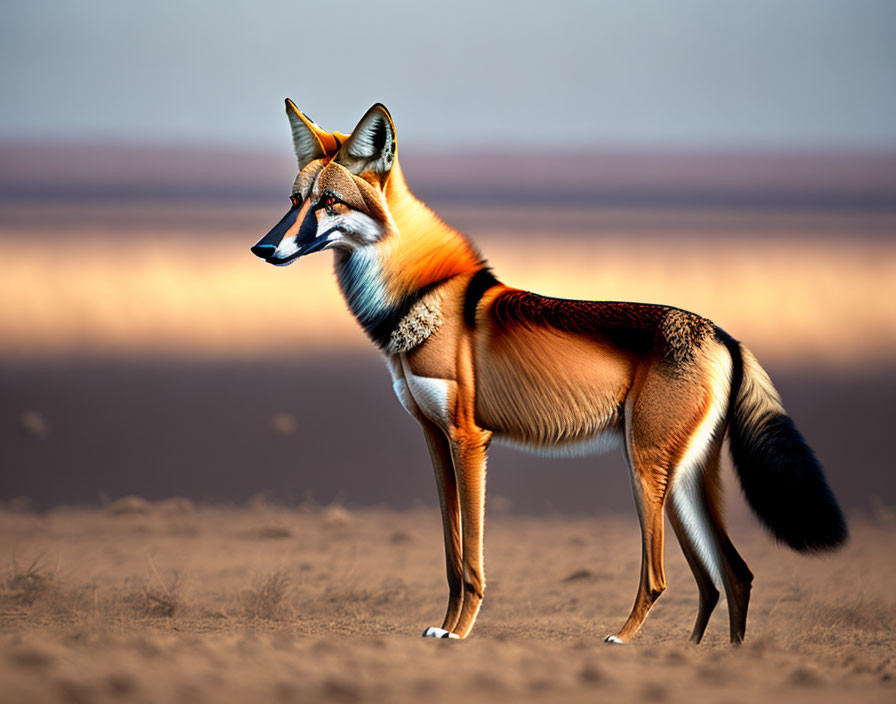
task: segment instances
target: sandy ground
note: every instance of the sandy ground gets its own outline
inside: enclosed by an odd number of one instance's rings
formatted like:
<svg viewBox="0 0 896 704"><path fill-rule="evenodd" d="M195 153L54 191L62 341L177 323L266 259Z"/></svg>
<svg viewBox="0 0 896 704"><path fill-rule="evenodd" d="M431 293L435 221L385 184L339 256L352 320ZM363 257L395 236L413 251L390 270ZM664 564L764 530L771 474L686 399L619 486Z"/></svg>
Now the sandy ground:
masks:
<svg viewBox="0 0 896 704"><path fill-rule="evenodd" d="M804 558L776 546L751 522L735 525L731 534L756 575L746 645L730 647L724 603L716 612L704 643L695 648L686 642L696 608L697 590L674 540L667 549L668 589L631 645L606 646L601 639L621 624L635 594L640 547L634 517L513 517L492 506L487 533L488 594L474 636L464 642L423 640L418 634L440 620L446 596L438 517L434 511L347 510L339 506L284 509L258 502L245 508L196 508L186 499L152 503L134 499L115 502L102 509L58 509L42 514L0 510L0 702L135 702L446 701L568 701L751 702L755 701L890 702L896 698L896 600L890 587L896 574L892 557L896 517L886 511L853 520L853 540L842 552L820 558Z"/></svg>

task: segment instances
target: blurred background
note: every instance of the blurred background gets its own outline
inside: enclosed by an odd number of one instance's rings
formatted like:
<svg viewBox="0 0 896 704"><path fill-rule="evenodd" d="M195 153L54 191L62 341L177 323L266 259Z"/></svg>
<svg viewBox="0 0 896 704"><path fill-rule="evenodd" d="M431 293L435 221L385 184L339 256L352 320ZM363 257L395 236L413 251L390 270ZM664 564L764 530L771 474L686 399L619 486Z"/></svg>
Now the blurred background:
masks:
<svg viewBox="0 0 896 704"><path fill-rule="evenodd" d="M372 102L386 103L397 124L400 158L411 188L450 223L473 238L505 282L553 296L661 302L700 312L746 343L767 367L848 511L896 501L896 475L889 443L896 389L896 5L886 0L797 0L553 3L285 2L32 2L3 4L0 43L0 500L43 509L62 504L91 504L128 494L240 503L259 493L285 505L304 500L398 507L437 504L423 437L393 396L388 371L343 307L326 253L278 270L251 256L248 248L282 216L296 170L282 100L288 96L326 129L348 132ZM533 512L631 512L630 482L620 453L560 462L495 448L490 454L489 491L506 509Z"/></svg>

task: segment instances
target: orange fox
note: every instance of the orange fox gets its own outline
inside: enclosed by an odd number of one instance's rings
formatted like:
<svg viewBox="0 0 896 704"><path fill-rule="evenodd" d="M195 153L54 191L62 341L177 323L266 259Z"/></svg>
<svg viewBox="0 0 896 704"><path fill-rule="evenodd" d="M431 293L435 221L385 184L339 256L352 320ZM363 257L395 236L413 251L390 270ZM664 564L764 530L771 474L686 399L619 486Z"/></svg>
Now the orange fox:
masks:
<svg viewBox="0 0 896 704"><path fill-rule="evenodd" d="M299 171L291 192L291 209L251 251L271 264L286 265L307 254L332 248L337 279L350 311L384 355L400 402L422 427L434 467L443 521L449 600L441 626L426 628L424 637L467 638L479 612L486 584L483 557L486 450L493 439L547 454L595 453L621 442L629 464L642 537L642 563L638 590L629 619L606 642L625 643L635 634L666 585L663 562L664 506L699 587L699 608L691 639L699 643L723 586L727 597L731 640L738 644L744 638L752 574L724 531L717 488L722 444L726 436L747 501L775 538L803 553L834 548L847 540L846 524L817 460L789 418L770 379L749 350L705 318L667 305L553 299L510 287L497 279L469 240L446 224L409 192L397 159L395 126L387 109L378 103L368 110L350 135L323 131L287 101Z"/></svg>

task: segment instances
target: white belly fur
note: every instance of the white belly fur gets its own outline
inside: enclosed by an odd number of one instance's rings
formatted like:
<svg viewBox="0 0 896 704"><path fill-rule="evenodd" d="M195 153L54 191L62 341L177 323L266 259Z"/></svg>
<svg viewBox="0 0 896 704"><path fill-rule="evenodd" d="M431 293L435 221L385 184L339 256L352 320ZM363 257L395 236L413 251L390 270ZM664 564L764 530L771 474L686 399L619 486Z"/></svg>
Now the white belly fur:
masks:
<svg viewBox="0 0 896 704"><path fill-rule="evenodd" d="M537 445L521 442L517 440L495 434L493 438L495 442L512 447L525 452L547 457L578 457L604 453L612 450L619 446L621 439L621 434L617 431L610 429L601 432L583 441L552 445Z"/></svg>

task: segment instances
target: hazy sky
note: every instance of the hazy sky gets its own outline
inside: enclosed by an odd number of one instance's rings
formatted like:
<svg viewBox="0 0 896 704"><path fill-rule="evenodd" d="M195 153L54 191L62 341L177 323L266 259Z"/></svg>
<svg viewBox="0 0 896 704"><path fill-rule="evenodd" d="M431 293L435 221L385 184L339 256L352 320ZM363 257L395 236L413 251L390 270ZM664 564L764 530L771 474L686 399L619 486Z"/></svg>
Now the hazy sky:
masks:
<svg viewBox="0 0 896 704"><path fill-rule="evenodd" d="M281 100L288 95L325 127L348 131L372 102L384 101L396 119L400 144L443 148L476 144L619 147L853 147L896 150L896 0L621 0L617 2L550 0L505 3L459 0L434 4L409 1L234 2L91 0L3 0L0 29L0 138L76 138L282 148L289 138Z"/></svg>

